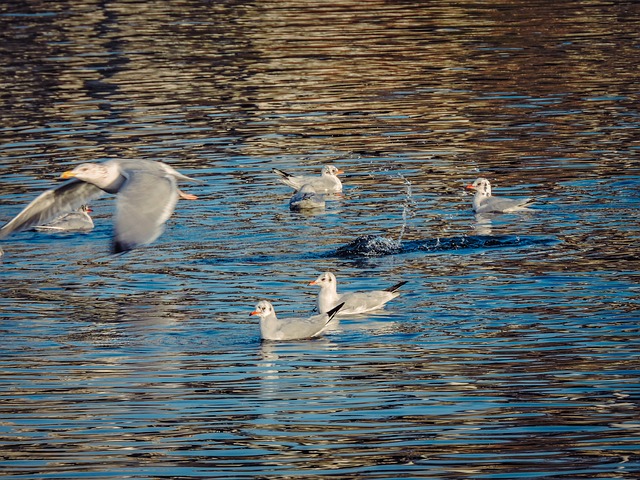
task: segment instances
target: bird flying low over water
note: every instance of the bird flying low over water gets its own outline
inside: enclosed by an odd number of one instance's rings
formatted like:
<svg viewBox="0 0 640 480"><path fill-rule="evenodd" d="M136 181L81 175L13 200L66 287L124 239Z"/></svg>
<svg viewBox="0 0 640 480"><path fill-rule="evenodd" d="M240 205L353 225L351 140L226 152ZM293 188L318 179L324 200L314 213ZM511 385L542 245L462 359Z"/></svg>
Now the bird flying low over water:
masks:
<svg viewBox="0 0 640 480"><path fill-rule="evenodd" d="M311 338L322 334L328 325L342 306L342 304L338 305L330 311L306 318L296 318L280 319L276 317L275 311L271 303L263 299L256 305L255 310L249 314L260 316L260 324L261 338L265 340L291 340Z"/></svg>
<svg viewBox="0 0 640 480"><path fill-rule="evenodd" d="M337 175L345 172L332 165L324 165L320 176L295 176L273 167L272 171L279 176L281 182L297 190L301 189L303 185L308 184L314 189L316 193L338 193L342 191L342 184Z"/></svg>
<svg viewBox="0 0 640 480"><path fill-rule="evenodd" d="M491 185L489 181L485 178L477 178L473 183L466 186L466 190L474 190L473 208L476 213L508 213L523 210L527 210L527 206L535 200L531 198L515 199L503 197L498 197L492 196Z"/></svg>
<svg viewBox="0 0 640 480"><path fill-rule="evenodd" d="M330 272L325 272L315 280L308 284L320 286L320 291L317 298L317 308L320 313L326 312L341 302L345 305L339 311L339 315L358 314L382 308L384 304L400 295L397 290L408 282L404 281L400 282L386 289L363 292L353 292L342 294L337 293L337 281L335 275Z"/></svg>
<svg viewBox="0 0 640 480"><path fill-rule="evenodd" d="M177 180L204 183L180 173L165 163L148 160L113 159L102 163L85 163L63 173L60 178L73 180L53 189L44 192L34 200L13 219L0 229L0 240L13 233L46 223L63 213L71 211L106 193L116 194L116 207L112 245L112 253L123 253L156 240L164 230L164 225L171 215L179 198L194 200L196 196L180 191L177 186Z"/></svg>

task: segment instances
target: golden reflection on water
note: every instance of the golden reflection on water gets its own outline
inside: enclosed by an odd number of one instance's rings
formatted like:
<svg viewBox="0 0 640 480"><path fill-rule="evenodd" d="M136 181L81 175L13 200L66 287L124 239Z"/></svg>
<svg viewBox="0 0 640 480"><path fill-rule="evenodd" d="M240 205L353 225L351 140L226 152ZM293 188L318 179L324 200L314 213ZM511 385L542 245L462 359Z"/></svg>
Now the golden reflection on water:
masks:
<svg viewBox="0 0 640 480"><path fill-rule="evenodd" d="M391 4L379 1L367 2L366 10L356 1L331 2L262 2L255 4L180 2L110 2L106 4L84 2L81 7L46 18L50 34L21 46L30 56L29 70L12 72L11 84L40 93L37 103L15 108L16 119L37 111L50 124L71 122L78 126L56 135L56 139L73 148L73 157L112 154L145 155L141 142L162 142L177 134L185 141L197 140L182 153L196 163L207 138L229 135L241 154L255 156L324 154L331 157L416 152L444 152L453 159L449 173L455 173L460 162L489 168L513 158L514 165L529 166L518 156L547 157L557 148L565 149L569 158L593 159L594 155L583 141L567 149L567 138L589 135L589 146L607 139L606 129L620 124L619 106L635 102L634 76L624 62L636 52L626 39L635 36L633 22L617 22L626 7L584 1L561 6L535 4L526 9L510 2L494 2L491 6L459 5L437 2Z"/></svg>

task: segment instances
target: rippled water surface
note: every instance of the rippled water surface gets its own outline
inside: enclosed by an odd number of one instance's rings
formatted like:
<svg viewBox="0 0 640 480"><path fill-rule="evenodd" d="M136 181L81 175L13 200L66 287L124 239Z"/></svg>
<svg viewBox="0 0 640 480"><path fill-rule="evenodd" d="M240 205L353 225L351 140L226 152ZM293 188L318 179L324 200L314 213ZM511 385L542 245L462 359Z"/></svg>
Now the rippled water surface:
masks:
<svg viewBox="0 0 640 480"><path fill-rule="evenodd" d="M0 474L8 478L568 478L637 478L640 473L639 209L640 205L639 110L640 4L630 1L505 2L319 1L7 1L0 4L1 157L0 220L5 223L74 164L117 157L159 159L207 184L184 186L201 199L180 202L163 235L152 245L115 258L108 254L114 201L107 196L92 203L96 228L87 234L18 233L3 241L0 265ZM317 291L306 284L324 270L336 272L341 290L384 288L405 279L404 294L373 315L342 318L324 337L306 341L261 342L252 307L262 298L270 299L281 316L310 313ZM330 198L324 211L311 215L289 212L290 191L270 171L273 166L293 173L314 173L329 162L343 169L344 195ZM530 212L474 217L465 185L480 175L491 179L495 194L537 198Z"/></svg>

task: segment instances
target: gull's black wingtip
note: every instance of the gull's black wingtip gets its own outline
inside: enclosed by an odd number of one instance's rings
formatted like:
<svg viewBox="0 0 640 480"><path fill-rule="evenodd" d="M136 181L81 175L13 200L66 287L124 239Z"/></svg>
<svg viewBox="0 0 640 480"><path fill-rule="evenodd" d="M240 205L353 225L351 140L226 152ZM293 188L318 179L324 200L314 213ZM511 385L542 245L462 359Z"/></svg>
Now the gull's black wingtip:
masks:
<svg viewBox="0 0 640 480"><path fill-rule="evenodd" d="M276 168L272 168L272 172L284 178L290 177L291 175L283 171Z"/></svg>
<svg viewBox="0 0 640 480"><path fill-rule="evenodd" d="M133 246L124 242L119 241L115 239L112 243L111 248L111 254L115 255L119 255L124 254L132 250Z"/></svg>
<svg viewBox="0 0 640 480"><path fill-rule="evenodd" d="M334 317L343 306L344 305L344 301L343 303L341 303L332 309L327 312L327 314L330 320Z"/></svg>
<svg viewBox="0 0 640 480"><path fill-rule="evenodd" d="M400 288L408 282L406 281L402 281L386 289L385 290L389 292L394 292Z"/></svg>

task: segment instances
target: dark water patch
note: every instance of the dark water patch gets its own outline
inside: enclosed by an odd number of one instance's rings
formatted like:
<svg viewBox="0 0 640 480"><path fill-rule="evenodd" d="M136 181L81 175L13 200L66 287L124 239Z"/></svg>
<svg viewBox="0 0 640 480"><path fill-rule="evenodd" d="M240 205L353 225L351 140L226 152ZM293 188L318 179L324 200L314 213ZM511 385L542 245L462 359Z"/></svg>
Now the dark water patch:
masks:
<svg viewBox="0 0 640 480"><path fill-rule="evenodd" d="M399 242L389 238L375 235L363 235L348 244L338 248L333 254L341 258L364 257L372 257L406 253L419 251L432 252L483 249L526 247L537 245L551 245L557 242L555 238L537 237L527 237L508 235L487 236L483 235L477 236L458 236L447 238L424 239Z"/></svg>

